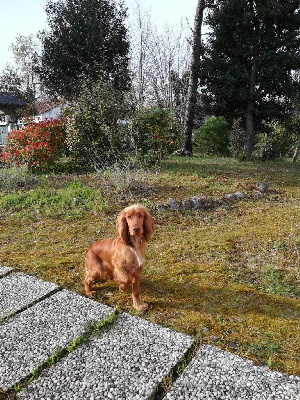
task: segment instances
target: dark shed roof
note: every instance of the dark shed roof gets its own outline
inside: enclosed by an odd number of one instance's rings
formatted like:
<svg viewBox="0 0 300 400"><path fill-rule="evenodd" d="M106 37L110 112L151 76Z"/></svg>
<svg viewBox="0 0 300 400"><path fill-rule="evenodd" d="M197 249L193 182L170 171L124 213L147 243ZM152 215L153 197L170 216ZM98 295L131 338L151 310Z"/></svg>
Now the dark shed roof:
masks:
<svg viewBox="0 0 300 400"><path fill-rule="evenodd" d="M19 99L14 95L10 93L0 92L0 106L26 106L26 103Z"/></svg>

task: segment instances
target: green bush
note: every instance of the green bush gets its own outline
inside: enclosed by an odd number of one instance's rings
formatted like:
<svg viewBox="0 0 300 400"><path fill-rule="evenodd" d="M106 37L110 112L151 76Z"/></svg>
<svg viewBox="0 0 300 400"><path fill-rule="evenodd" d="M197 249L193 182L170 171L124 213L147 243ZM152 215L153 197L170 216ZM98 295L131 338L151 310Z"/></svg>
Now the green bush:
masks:
<svg viewBox="0 0 300 400"><path fill-rule="evenodd" d="M225 156L229 154L229 125L224 117L208 117L203 125L198 129L194 131L194 145L197 152L205 154Z"/></svg>
<svg viewBox="0 0 300 400"><path fill-rule="evenodd" d="M259 158L265 159L269 159L284 158L288 156L292 156L293 148L294 150L295 139L294 134L281 124L276 123L271 125L267 126L264 132L258 134L257 141L254 151L254 155Z"/></svg>
<svg viewBox="0 0 300 400"><path fill-rule="evenodd" d="M245 150L244 149L246 133L245 129L242 127L241 120L239 119L234 119L233 122L232 126L229 133L229 144L228 148L230 155L231 156L240 160L245 160L246 158Z"/></svg>
<svg viewBox="0 0 300 400"><path fill-rule="evenodd" d="M88 166L96 170L102 169L122 160L128 154L129 142L129 131L124 120L128 111L128 108L121 93L117 92L108 84L101 81L95 84L86 82L82 87L80 94L73 102L68 105L64 111L66 118L67 144L70 154L79 165Z"/></svg>
<svg viewBox="0 0 300 400"><path fill-rule="evenodd" d="M159 108L151 108L143 110L136 115L133 121L133 131L132 135L138 161L145 167L160 167L162 159L177 150L182 140L182 129L170 110Z"/></svg>

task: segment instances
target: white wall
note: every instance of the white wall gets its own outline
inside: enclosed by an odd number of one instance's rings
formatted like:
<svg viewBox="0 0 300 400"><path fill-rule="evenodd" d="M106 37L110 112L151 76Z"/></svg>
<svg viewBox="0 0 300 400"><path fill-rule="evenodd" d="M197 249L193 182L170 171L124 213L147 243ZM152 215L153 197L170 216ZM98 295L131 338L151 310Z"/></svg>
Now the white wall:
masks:
<svg viewBox="0 0 300 400"><path fill-rule="evenodd" d="M41 114L41 120L43 120L53 118L59 118L61 112L61 108L58 106L48 111Z"/></svg>

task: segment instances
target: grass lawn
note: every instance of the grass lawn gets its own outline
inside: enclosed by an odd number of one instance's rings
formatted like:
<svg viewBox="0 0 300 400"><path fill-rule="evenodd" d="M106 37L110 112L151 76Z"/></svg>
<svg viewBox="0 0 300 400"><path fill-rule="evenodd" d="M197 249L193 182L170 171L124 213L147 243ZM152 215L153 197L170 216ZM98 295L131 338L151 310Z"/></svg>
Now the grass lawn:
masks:
<svg viewBox="0 0 300 400"><path fill-rule="evenodd" d="M300 320L299 282L300 268L300 164L287 162L240 162L231 159L194 157L190 158L172 158L164 162L160 173L112 171L81 175L54 175L34 177L12 175L9 171L0 169L0 263L55 283L82 294L84 274L83 251L94 241L115 235L116 214L125 206L137 201L149 207L155 222L155 233L147 248L147 263L143 273L142 297L150 305L149 310L139 316L195 337L202 343L209 343L290 374L300 374L300 356L299 352ZM215 199L240 190L250 196L245 200L234 201L209 210L179 212L175 211L158 212L157 205L168 202L170 196L178 201L194 196L206 197ZM119 292L116 284L110 280L95 285L98 301L137 315L133 308L130 294ZM251 196L258 182L267 182L270 190L261 197Z"/></svg>

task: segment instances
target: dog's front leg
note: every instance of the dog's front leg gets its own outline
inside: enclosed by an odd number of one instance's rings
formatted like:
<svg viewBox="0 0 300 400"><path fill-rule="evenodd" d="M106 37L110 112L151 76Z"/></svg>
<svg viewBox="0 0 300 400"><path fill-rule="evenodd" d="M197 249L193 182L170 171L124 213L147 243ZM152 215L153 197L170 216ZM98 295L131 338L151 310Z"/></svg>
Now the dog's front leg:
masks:
<svg viewBox="0 0 300 400"><path fill-rule="evenodd" d="M114 274L115 279L119 285L119 290L123 292L127 291L129 287L131 282L131 278L126 271L123 265L119 263L115 263L115 267Z"/></svg>
<svg viewBox="0 0 300 400"><path fill-rule="evenodd" d="M143 267L139 267L136 271L133 278L132 299L133 297L133 306L136 310L141 311L145 310L148 308L148 304L143 302L140 297L140 288L141 278Z"/></svg>

